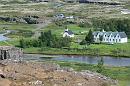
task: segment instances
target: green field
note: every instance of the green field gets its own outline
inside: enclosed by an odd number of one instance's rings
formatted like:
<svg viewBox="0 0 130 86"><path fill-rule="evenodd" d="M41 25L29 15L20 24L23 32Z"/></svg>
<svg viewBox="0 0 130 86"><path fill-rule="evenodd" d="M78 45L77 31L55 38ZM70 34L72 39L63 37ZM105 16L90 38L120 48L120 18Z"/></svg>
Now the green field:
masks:
<svg viewBox="0 0 130 86"><path fill-rule="evenodd" d="M68 54L72 55L70 54L81 55L105 55L109 56L124 57L130 57L130 47L129 49L130 45L130 42L123 44L122 44L106 45L108 44L92 44L88 46L82 45L80 45L76 43L72 43L70 48L66 49L49 48L42 48L44 49L40 48L26 48L24 49L25 53L37 53L52 54Z"/></svg>
<svg viewBox="0 0 130 86"><path fill-rule="evenodd" d="M60 49L56 48L46 48L48 47L42 48L34 48L36 47L32 48L34 47L30 48L25 48L24 51L26 53L37 53L52 54L68 54L72 55L70 54L86 55L106 55L113 56L126 57L130 57L130 42L123 44L116 44L112 45L102 44L92 44L88 46L84 45L80 45L76 43L72 42L70 48L65 49L63 48ZM19 45L19 39L14 39L12 40L7 41L3 42L0 42L0 45L12 45L16 46Z"/></svg>
<svg viewBox="0 0 130 86"><path fill-rule="evenodd" d="M63 33L65 29L65 26L59 26L53 23L44 28L45 30L42 31L46 31L51 30L53 34L56 34L58 36L62 36ZM79 25L74 24L71 24L67 25L67 27L68 29L73 31L75 35L76 34L77 35L82 33L82 32L86 33L90 30L88 29L92 29L93 28L81 27L77 26Z"/></svg>

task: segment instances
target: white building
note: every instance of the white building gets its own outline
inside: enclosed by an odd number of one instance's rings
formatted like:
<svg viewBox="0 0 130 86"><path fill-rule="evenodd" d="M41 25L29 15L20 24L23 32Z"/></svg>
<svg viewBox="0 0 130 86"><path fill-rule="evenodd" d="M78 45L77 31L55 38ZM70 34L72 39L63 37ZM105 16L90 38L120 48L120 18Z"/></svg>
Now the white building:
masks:
<svg viewBox="0 0 130 86"><path fill-rule="evenodd" d="M126 9L122 9L121 14L130 14L130 10Z"/></svg>
<svg viewBox="0 0 130 86"><path fill-rule="evenodd" d="M70 30L66 29L63 34L63 37L70 37L70 38L74 37L74 33Z"/></svg>
<svg viewBox="0 0 130 86"><path fill-rule="evenodd" d="M108 31L110 32L101 31L103 32L97 31L95 32L93 32L94 40L94 42L100 42L100 37L102 37L101 40L102 38L102 42L107 43L126 43L128 38L127 37L126 33L124 32L114 32Z"/></svg>

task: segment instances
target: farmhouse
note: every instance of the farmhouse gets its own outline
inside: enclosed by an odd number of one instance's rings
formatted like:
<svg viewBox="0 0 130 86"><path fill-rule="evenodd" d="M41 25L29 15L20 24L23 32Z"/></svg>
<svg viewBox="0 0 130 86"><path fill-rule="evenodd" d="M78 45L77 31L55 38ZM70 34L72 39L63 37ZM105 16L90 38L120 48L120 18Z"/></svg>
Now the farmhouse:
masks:
<svg viewBox="0 0 130 86"><path fill-rule="evenodd" d="M66 29L63 34L63 37L70 37L70 38L74 37L74 33L70 30Z"/></svg>
<svg viewBox="0 0 130 86"><path fill-rule="evenodd" d="M127 41L127 36L125 32L110 32L112 31L107 32L103 31L102 32L98 31L94 32L93 31L94 41L94 42L98 42L111 43L126 43Z"/></svg>
<svg viewBox="0 0 130 86"><path fill-rule="evenodd" d="M0 46L0 60L9 59L15 59L13 60L20 59L22 57L23 53L22 49L11 46Z"/></svg>

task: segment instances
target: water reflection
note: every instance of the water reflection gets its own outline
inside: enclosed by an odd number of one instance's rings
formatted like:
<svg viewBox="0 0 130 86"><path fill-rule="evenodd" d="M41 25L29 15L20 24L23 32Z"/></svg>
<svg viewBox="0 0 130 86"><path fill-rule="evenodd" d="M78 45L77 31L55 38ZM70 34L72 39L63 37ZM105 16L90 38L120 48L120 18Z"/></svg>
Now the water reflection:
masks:
<svg viewBox="0 0 130 86"><path fill-rule="evenodd" d="M49 57L51 56L50 54L48 58L44 57L44 54L43 56L41 55L38 56L37 54L37 56L33 55L32 56L28 55L23 56L25 57L24 60L29 60L27 61L35 59L33 60L37 61L41 61L50 60L63 61L74 62L78 62L90 64L97 64L100 59L100 57L92 56L81 56L77 55L79 56L75 55L52 55L52 58ZM103 56L104 65L115 66L130 66L130 58L119 58L107 56Z"/></svg>

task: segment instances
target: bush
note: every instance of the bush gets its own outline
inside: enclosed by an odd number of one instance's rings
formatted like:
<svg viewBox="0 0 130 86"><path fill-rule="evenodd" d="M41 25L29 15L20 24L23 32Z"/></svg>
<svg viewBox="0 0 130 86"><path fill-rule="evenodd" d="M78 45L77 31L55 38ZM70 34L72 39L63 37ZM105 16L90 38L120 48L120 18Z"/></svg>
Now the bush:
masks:
<svg viewBox="0 0 130 86"><path fill-rule="evenodd" d="M85 39L81 41L80 44L80 45L84 45L88 43L87 42Z"/></svg>

